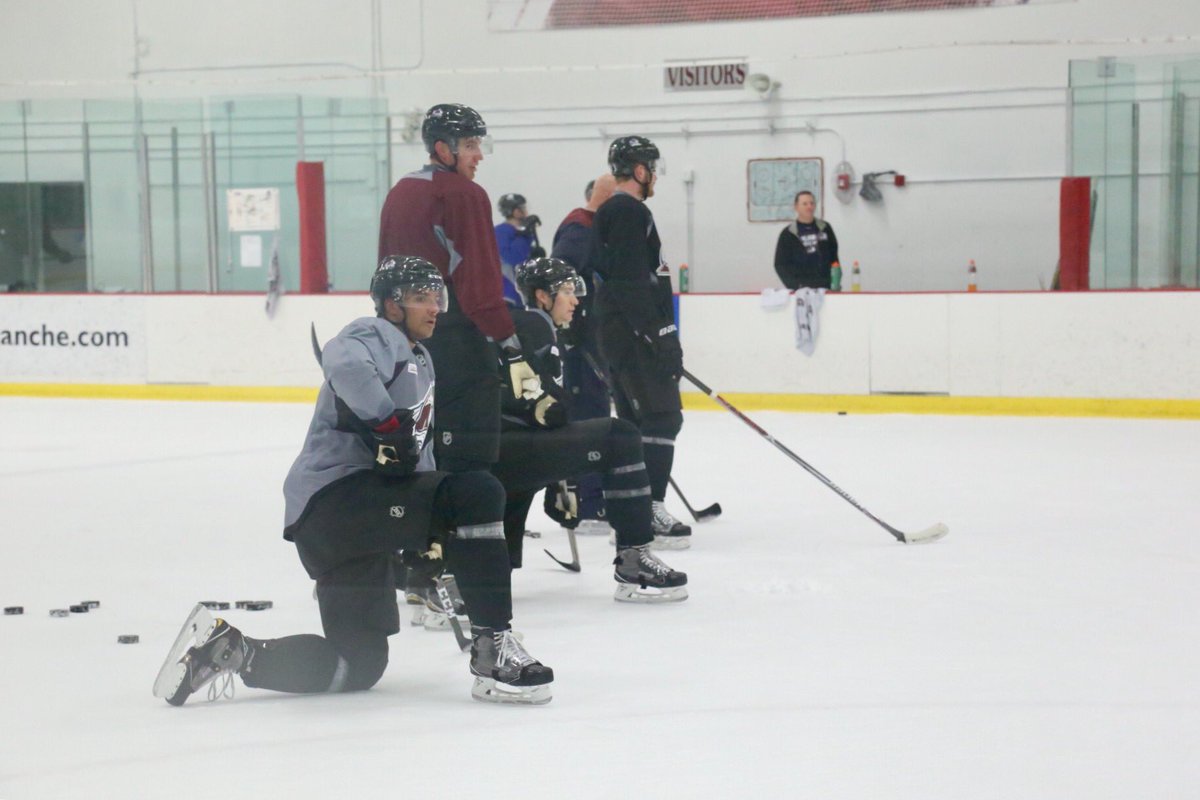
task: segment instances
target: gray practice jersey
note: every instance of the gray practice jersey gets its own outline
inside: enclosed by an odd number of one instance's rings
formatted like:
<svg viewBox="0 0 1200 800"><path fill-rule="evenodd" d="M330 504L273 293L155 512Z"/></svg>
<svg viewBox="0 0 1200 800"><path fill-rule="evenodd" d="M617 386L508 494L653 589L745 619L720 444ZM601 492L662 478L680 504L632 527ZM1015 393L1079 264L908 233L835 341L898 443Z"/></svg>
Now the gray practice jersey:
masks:
<svg viewBox="0 0 1200 800"><path fill-rule="evenodd" d="M373 468L374 452L368 444L371 426L381 424L398 411L411 410L414 420L414 436L421 453L417 471L436 470L429 433L433 424L434 369L428 353L422 345L411 346L405 334L383 318L367 317L350 322L322 351L322 368L325 376L302 450L284 480L285 529L298 521L311 498L321 489L348 475Z"/></svg>

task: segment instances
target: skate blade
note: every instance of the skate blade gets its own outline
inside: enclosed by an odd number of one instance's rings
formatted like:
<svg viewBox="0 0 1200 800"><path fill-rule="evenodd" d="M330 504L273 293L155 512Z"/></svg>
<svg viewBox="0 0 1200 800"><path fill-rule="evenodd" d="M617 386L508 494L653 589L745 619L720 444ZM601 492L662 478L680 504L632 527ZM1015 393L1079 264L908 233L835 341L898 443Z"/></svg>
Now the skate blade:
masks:
<svg viewBox="0 0 1200 800"><path fill-rule="evenodd" d="M549 703L552 699L551 684L520 687L499 683L493 679L476 677L472 690L473 699L483 702L503 704L538 705Z"/></svg>
<svg viewBox="0 0 1200 800"><path fill-rule="evenodd" d="M644 589L636 584L619 583L614 593L614 600L622 602L652 604L685 601L688 597L687 586L669 587L659 590Z"/></svg>
<svg viewBox="0 0 1200 800"><path fill-rule="evenodd" d="M197 604L187 618L156 677L153 689L154 696L166 699L171 698L176 692L186 672L186 667L179 662L186 651L191 647L207 639L216 623L209 611L202 604Z"/></svg>
<svg viewBox="0 0 1200 800"><path fill-rule="evenodd" d="M656 536L651 544L651 549L658 550L678 550L689 549L691 546L690 536L683 537L677 536Z"/></svg>

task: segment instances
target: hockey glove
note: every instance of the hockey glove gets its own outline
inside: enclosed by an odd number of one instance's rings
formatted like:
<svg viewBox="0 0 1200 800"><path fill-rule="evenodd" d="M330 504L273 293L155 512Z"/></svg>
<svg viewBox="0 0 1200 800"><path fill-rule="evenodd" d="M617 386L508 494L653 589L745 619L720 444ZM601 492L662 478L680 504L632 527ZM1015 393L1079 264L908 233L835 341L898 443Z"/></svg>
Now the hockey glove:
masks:
<svg viewBox="0 0 1200 800"><path fill-rule="evenodd" d="M392 416L384 422L372 428L371 432L374 446L374 468L383 474L395 477L401 477L413 474L421 456L414 437L414 422L411 412L405 410Z"/></svg>
<svg viewBox="0 0 1200 800"><path fill-rule="evenodd" d="M560 428L568 422L565 407L551 395L544 393L533 404L532 413L534 421L538 426L548 429Z"/></svg>
<svg viewBox="0 0 1200 800"><path fill-rule="evenodd" d="M679 340L677 327L674 323L670 323L653 334L643 335L651 348L657 365L660 370L670 375L673 380L679 380L682 374L683 365L682 360L682 350Z"/></svg>
<svg viewBox="0 0 1200 800"><path fill-rule="evenodd" d="M540 379L526 359L521 349L519 339L514 335L500 343L502 367L508 371L509 383L515 398L531 400L536 400L543 394Z"/></svg>
<svg viewBox="0 0 1200 800"><path fill-rule="evenodd" d="M536 215L529 215L523 220L524 229L527 231L534 229L541 224L540 218Z"/></svg>

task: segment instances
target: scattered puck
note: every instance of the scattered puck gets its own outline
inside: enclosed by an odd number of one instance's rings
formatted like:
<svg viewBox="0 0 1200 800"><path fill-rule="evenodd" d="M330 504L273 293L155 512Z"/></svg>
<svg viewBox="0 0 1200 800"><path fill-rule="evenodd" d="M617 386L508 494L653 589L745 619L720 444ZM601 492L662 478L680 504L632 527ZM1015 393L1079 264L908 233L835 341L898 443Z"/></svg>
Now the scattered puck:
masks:
<svg viewBox="0 0 1200 800"><path fill-rule="evenodd" d="M70 605L69 608L70 613L87 613L89 609L86 605L79 604L77 605Z"/></svg>
<svg viewBox="0 0 1200 800"><path fill-rule="evenodd" d="M99 601L91 600L81 602L85 607L90 610L98 609L101 605Z"/></svg>
<svg viewBox="0 0 1200 800"><path fill-rule="evenodd" d="M201 605L210 610L228 610L230 606L229 602L219 601L201 601ZM239 601L238 607L241 608L244 601Z"/></svg>
<svg viewBox="0 0 1200 800"><path fill-rule="evenodd" d="M246 610L257 611L269 609L273 607L272 601L241 601L241 607Z"/></svg>
<svg viewBox="0 0 1200 800"><path fill-rule="evenodd" d="M68 617L71 613L66 609L50 609L50 617Z"/></svg>
<svg viewBox="0 0 1200 800"><path fill-rule="evenodd" d="M139 642L139 635L119 635L117 640L119 644L135 644Z"/></svg>
<svg viewBox="0 0 1200 800"><path fill-rule="evenodd" d="M847 415L847 412L845 411L839 411L836 413L840 416L844 416Z"/></svg>
<svg viewBox="0 0 1200 800"><path fill-rule="evenodd" d="M14 606L10 607L4 607L4 615L22 615L24 612L24 608L21 606Z"/></svg>

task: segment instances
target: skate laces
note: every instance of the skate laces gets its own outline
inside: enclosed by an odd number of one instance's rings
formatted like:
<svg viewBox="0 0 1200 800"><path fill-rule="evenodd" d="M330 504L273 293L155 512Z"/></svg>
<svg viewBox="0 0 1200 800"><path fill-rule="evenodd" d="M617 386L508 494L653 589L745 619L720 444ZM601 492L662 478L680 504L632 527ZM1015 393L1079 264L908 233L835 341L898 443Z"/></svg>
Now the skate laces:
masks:
<svg viewBox="0 0 1200 800"><path fill-rule="evenodd" d="M227 698L232 699L235 693L233 677L233 672L230 670L219 670L214 678L209 684L207 698L210 702L222 698Z"/></svg>
<svg viewBox="0 0 1200 800"><path fill-rule="evenodd" d="M665 504L660 501L654 501L652 505L652 511L653 519L657 526L669 530L680 522L665 508Z"/></svg>
<svg viewBox="0 0 1200 800"><path fill-rule="evenodd" d="M650 551L648 545L637 548L639 555L639 563L659 576L664 576L671 572L671 568Z"/></svg>
<svg viewBox="0 0 1200 800"><path fill-rule="evenodd" d="M535 663L534 659L527 653L510 628L504 631L496 631L493 635L493 640L498 650L496 663L498 668L510 663L520 667Z"/></svg>

